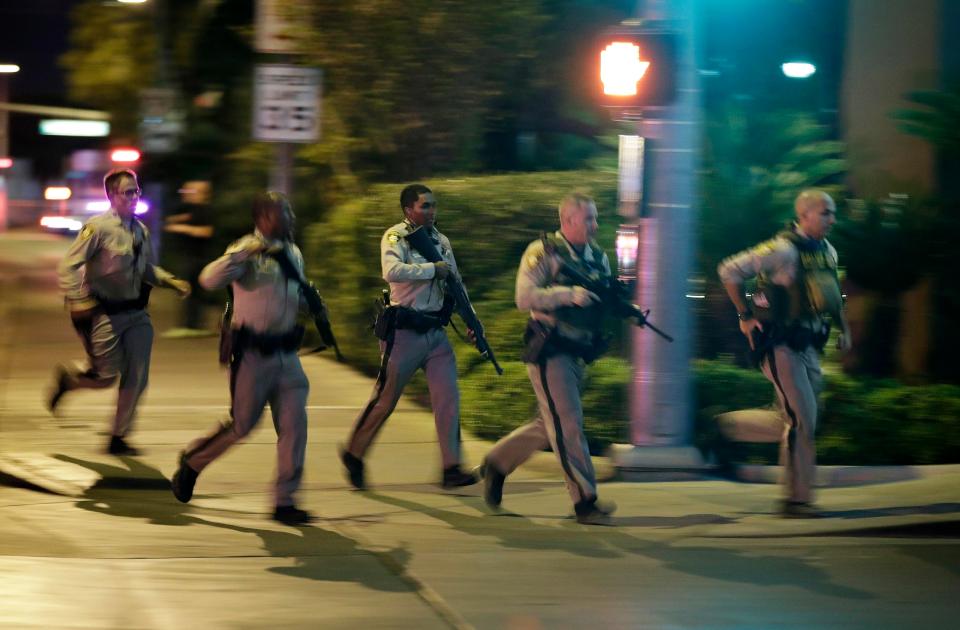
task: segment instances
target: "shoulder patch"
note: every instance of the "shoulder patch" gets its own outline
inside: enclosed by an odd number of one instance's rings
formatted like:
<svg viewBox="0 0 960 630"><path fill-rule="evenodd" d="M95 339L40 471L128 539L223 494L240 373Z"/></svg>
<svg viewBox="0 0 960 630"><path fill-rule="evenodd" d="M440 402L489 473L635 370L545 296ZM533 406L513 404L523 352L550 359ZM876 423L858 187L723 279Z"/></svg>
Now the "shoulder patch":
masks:
<svg viewBox="0 0 960 630"><path fill-rule="evenodd" d="M540 264L544 257L545 252L543 247L530 247L528 250L523 259L523 264L527 269L532 270L536 268Z"/></svg>
<svg viewBox="0 0 960 630"><path fill-rule="evenodd" d="M760 256L767 255L774 252L777 244L776 239L770 239L755 246L753 250L753 253Z"/></svg>
<svg viewBox="0 0 960 630"><path fill-rule="evenodd" d="M78 235L78 240L85 241L92 237L95 231L92 225L85 225L81 230Z"/></svg>
<svg viewBox="0 0 960 630"><path fill-rule="evenodd" d="M402 235L396 230L390 230L387 235L387 241L392 244L398 243Z"/></svg>

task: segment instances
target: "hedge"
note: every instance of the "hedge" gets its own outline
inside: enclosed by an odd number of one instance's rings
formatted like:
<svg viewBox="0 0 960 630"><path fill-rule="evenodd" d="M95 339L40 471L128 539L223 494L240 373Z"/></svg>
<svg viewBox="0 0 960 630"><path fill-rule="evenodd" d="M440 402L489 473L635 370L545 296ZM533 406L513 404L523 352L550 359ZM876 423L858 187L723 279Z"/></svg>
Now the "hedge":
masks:
<svg viewBox="0 0 960 630"><path fill-rule="evenodd" d="M488 363L450 331L459 362L463 426L483 438L496 439L529 420L536 412L536 400L519 357L525 314L516 310L513 300L515 274L523 248L543 230L556 228L556 204L565 193L577 188L595 196L600 211L601 243L610 254L618 221L615 216L615 173L564 172L493 176L424 182L435 191L439 204L438 224L451 240L466 285L492 345L506 372L499 378ZM818 430L818 462L825 464L919 464L960 462L960 386L905 386L893 381L856 380L838 373L828 375L822 400L824 409ZM380 277L379 248L381 233L401 219L398 200L402 184L375 186L365 195L328 212L326 221L307 227L303 247L311 275L329 304L334 329L351 364L370 375L376 372L380 351L371 330L375 302L386 285ZM718 436L714 416L725 411L773 404L773 388L758 371L743 369L721 361L693 361L696 409L693 440L708 456ZM601 453L610 443L627 440L628 414L627 394L631 369L625 359L610 355L590 366L584 400L585 430L593 452ZM776 448L763 445L746 449L747 458L772 461ZM408 385L407 392L426 401L426 386L422 374Z"/></svg>

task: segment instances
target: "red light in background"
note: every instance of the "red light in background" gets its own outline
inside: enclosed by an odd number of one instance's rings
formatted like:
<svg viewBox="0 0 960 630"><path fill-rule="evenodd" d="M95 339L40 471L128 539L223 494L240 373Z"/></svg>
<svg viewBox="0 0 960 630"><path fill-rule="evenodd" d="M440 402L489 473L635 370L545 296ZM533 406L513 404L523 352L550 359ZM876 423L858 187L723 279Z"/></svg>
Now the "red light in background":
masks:
<svg viewBox="0 0 960 630"><path fill-rule="evenodd" d="M13 159L8 157L0 158L0 169L7 169L13 167Z"/></svg>
<svg viewBox="0 0 960 630"><path fill-rule="evenodd" d="M119 163L133 163L139 161L140 157L140 153L137 149L131 148L119 148L112 150L110 156L112 162Z"/></svg>

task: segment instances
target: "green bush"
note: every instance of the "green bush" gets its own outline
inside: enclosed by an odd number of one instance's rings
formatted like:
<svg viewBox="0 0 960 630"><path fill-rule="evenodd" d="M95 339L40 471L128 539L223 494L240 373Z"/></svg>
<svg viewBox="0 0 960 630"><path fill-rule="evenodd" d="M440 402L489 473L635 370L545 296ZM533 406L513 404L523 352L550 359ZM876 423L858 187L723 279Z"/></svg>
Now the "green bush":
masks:
<svg viewBox="0 0 960 630"><path fill-rule="evenodd" d="M611 253L616 226L614 173L566 172L508 175L427 182L435 191L440 204L439 225L451 240L466 285L505 375L498 377L488 363L450 331L459 363L463 426L483 438L497 439L535 416L536 399L519 357L522 331L527 315L515 309L513 292L516 270L523 248L543 230L555 230L558 199L576 187L595 196L601 216L600 243ZM857 380L838 374L827 376L818 436L818 461L823 464L918 464L960 462L960 387L948 385L913 387L891 381ZM397 204L402 184L374 186L367 195L330 210L326 221L306 228L304 250L310 272L329 305L334 329L350 363L369 374L375 373L379 363L379 347L371 331L375 302L386 285L380 277L379 244L383 232L402 218ZM694 443L707 453L718 437L714 416L725 411L769 405L775 401L773 389L760 372L718 361L692 362L696 408ZM632 371L628 361L611 355L589 367L583 401L586 433L593 453L601 453L609 444L628 439L628 391ZM743 454L748 460L775 459L775 446L747 445ZM421 374L408 385L407 393L427 403L425 382Z"/></svg>
<svg viewBox="0 0 960 630"><path fill-rule="evenodd" d="M610 250L616 229L616 176L614 172L574 171L475 177L424 182L435 191L439 205L438 226L449 237L466 286L498 357L517 357L524 316L513 304L513 283L523 248L543 230L557 229L557 202L574 188L594 195L601 213L601 244ZM328 211L326 220L306 227L303 243L308 272L329 305L333 327L352 364L368 373L375 371L379 361L379 349L369 329L373 319L375 301L386 286L380 271L380 240L384 230L402 220L398 197L404 184L384 184L371 187L365 195ZM460 352L461 365L470 353Z"/></svg>

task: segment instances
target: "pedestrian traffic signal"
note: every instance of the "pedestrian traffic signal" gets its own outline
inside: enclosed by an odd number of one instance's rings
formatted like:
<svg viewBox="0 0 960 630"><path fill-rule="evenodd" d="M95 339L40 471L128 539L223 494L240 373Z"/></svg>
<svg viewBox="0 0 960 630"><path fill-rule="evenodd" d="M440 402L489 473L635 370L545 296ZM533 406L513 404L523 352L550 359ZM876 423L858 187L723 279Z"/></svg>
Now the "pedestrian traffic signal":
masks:
<svg viewBox="0 0 960 630"><path fill-rule="evenodd" d="M676 99L676 76L677 38L675 33L669 31L646 29L638 27L619 27L606 33L602 39L598 54L600 91L602 104L609 107L630 108L649 108L669 106Z"/></svg>

